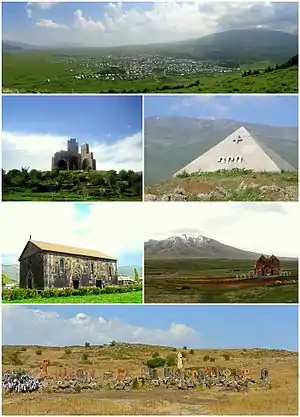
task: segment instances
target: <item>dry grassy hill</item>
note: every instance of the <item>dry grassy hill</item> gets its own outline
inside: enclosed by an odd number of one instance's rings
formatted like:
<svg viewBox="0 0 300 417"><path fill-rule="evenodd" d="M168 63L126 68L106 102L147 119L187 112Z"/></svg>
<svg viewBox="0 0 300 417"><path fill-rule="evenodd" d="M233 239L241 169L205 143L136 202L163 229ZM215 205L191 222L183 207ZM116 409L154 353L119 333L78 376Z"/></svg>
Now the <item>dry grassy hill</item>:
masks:
<svg viewBox="0 0 300 417"><path fill-rule="evenodd" d="M245 393L228 392L221 391L216 387L209 389L196 389L185 391L154 386L151 390L139 388L133 391L109 391L103 383L103 389L82 391L78 393L65 394L46 391L27 394L5 394L3 400L3 414L9 415L24 414L36 415L47 414L53 415L82 414L91 415L108 414L170 414L194 415L205 414L272 414L297 415L297 372L298 354L293 352L261 349L203 350L180 349L184 356L184 366L191 367L212 366L234 368L247 367L255 380L259 380L261 367L268 367L271 384L268 390L255 389ZM37 377L41 375L40 367L44 359L48 359L50 363L48 375L54 378L58 368L63 367L74 372L78 369L95 370L95 378L103 382L103 372L112 371L116 376L118 369L124 369L132 377L141 376L141 368L155 353L162 357L176 353L177 349L170 347L122 344L117 343L113 346L108 345L87 347L73 346L69 347L3 346L3 372L19 368L25 369Z"/></svg>

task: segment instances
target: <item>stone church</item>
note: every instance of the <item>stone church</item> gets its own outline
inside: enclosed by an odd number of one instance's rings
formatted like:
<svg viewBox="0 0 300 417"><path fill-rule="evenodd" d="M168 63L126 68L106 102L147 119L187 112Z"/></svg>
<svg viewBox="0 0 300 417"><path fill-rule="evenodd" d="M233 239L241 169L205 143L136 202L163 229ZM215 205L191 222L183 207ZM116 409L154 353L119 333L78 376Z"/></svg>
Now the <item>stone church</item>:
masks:
<svg viewBox="0 0 300 417"><path fill-rule="evenodd" d="M270 256L271 257L266 257L262 254L259 259L255 262L254 268L255 276L259 277L263 276L267 276L280 275L281 270L280 266L280 262L278 258L274 255Z"/></svg>
<svg viewBox="0 0 300 417"><path fill-rule="evenodd" d="M94 250L84 249L32 240L29 240L26 245L19 259L20 266L19 281L20 288L32 288L40 290L51 288L78 288L84 286L89 286L104 287L108 285L118 285L117 270L117 259Z"/></svg>
<svg viewBox="0 0 300 417"><path fill-rule="evenodd" d="M94 159L93 152L90 152L88 143L81 146L81 151L79 154L79 147L76 139L73 138L67 141L67 150L63 150L56 152L52 158L52 169L57 168L61 170L85 170L89 169L96 170L96 160Z"/></svg>

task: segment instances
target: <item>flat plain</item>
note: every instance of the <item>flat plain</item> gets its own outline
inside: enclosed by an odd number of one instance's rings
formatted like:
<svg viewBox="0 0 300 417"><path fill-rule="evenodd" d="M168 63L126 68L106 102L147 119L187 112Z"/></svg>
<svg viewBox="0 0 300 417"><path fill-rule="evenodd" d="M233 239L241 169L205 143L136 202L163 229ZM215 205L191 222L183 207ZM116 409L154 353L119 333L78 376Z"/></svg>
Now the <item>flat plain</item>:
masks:
<svg viewBox="0 0 300 417"><path fill-rule="evenodd" d="M253 266L253 261L249 260L211 259L195 259L191 258L185 259L164 259L158 258L153 259L145 257L145 303L152 303L276 303L298 303L298 266L296 261L282 261L282 269L290 272L290 276L247 278L243 279L235 277L247 273Z"/></svg>

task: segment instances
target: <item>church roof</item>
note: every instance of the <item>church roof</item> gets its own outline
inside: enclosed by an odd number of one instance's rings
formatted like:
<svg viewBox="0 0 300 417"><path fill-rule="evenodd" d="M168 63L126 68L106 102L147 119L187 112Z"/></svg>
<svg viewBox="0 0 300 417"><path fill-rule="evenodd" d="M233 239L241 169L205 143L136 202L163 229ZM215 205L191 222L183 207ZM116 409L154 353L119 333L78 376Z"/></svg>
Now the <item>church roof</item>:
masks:
<svg viewBox="0 0 300 417"><path fill-rule="evenodd" d="M59 253L72 255L83 256L94 258L98 258L110 260L118 260L115 258L110 256L103 253L99 251L94 250L75 247L64 245L33 240L29 240L26 245L19 259L21 259L23 254L29 243L34 245L42 251Z"/></svg>

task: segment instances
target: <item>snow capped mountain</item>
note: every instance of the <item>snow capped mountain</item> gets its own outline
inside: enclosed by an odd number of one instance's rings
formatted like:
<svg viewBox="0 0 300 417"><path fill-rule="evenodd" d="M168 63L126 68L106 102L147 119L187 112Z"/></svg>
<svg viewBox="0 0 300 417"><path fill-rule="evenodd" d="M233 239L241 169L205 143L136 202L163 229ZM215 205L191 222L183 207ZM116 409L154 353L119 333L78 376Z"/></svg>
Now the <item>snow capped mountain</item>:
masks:
<svg viewBox="0 0 300 417"><path fill-rule="evenodd" d="M175 235L161 240L156 240L152 239L146 242L144 246L145 253L145 257L154 257L171 258L175 257L182 258L188 257L193 258L193 257L202 258L210 258L245 259L256 259L261 255L256 253L241 250L221 243L215 240L202 235L188 233L188 234Z"/></svg>

